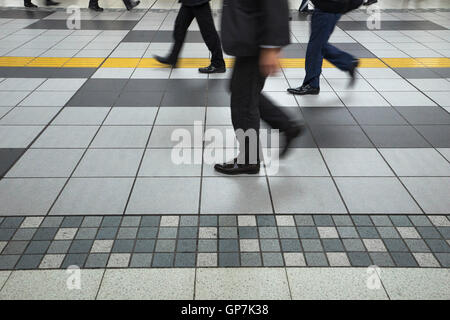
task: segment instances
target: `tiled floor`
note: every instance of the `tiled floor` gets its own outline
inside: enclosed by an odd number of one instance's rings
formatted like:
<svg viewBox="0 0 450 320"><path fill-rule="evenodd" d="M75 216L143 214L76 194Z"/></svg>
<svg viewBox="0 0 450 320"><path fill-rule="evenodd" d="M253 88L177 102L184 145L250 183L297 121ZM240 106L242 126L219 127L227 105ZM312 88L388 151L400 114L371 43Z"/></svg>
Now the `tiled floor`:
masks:
<svg viewBox="0 0 450 320"><path fill-rule="evenodd" d="M374 30L367 28L368 13L362 9L343 16L330 41L361 59L356 86L348 88L348 76L325 62L320 95L303 97L287 95L285 89L301 84L309 29L308 18L292 10L291 45L284 50L281 73L267 80L264 92L307 127L306 133L293 144L289 156L278 163L266 156L264 170L257 176L225 177L215 173L208 159L222 160L234 157L234 140L210 142L202 136L211 129L224 133L231 128L228 86L229 73L209 76L199 74L195 68L208 63L209 54L195 22L191 25L178 69L165 68L152 58L154 54L164 55L169 51L178 2L174 0L143 1L139 10L106 10L102 14L81 10L81 30L67 29L64 9L0 10L0 271L0 298L125 298L228 299L232 298L291 299L363 298L370 299L434 298L449 299L448 274L450 263L450 12L447 4L435 0L425 9L400 10L396 1L381 1L381 29ZM72 265L81 266L85 284L82 291L68 291L61 287L66 280L63 269ZM366 268L372 265L381 266L381 290L367 290ZM170 138L177 128L189 133L194 141L180 145ZM212 1L215 21L219 27L221 1ZM181 154L191 162L176 165L172 159ZM136 290L123 290L123 281ZM270 145L264 142L264 152L270 154ZM226 55L227 65L232 66L232 58ZM120 0L108 4L120 8ZM290 1L293 10L299 1Z"/></svg>

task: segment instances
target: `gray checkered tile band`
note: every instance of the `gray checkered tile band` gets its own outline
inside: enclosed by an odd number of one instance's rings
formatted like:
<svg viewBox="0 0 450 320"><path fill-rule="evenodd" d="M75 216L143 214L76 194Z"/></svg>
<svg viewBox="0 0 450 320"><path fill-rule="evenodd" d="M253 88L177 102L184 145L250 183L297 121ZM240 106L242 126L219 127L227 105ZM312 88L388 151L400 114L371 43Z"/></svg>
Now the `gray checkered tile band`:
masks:
<svg viewBox="0 0 450 320"><path fill-rule="evenodd" d="M279 215L248 215L244 216L226 215L208 215L204 216L183 215L179 216L124 216L10 217L0 218L0 270L65 268L74 265L84 268L196 267L307 266L311 267L332 266L365 267L371 265L405 267L450 267L450 216L396 215Z"/></svg>

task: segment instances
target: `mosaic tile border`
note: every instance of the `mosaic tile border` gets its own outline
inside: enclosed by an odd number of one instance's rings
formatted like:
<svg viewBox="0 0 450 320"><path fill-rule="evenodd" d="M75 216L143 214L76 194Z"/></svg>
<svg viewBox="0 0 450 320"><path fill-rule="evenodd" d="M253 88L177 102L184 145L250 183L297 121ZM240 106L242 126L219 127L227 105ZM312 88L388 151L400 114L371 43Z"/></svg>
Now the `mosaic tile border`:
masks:
<svg viewBox="0 0 450 320"><path fill-rule="evenodd" d="M366 267L372 265L383 267L450 267L450 216L397 215L246 215L178 215L172 216L86 216L7 217L0 218L0 270L53 269L62 269L74 265L84 268L101 268L246 267Z"/></svg>

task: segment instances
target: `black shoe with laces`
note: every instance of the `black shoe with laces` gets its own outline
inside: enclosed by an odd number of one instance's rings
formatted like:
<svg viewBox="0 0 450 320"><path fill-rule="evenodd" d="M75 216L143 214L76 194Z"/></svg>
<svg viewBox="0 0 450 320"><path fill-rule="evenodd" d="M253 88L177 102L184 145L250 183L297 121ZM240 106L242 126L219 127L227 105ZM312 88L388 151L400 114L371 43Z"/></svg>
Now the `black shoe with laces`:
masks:
<svg viewBox="0 0 450 320"><path fill-rule="evenodd" d="M159 63L169 65L174 68L176 67L176 61L172 61L170 58L166 57L157 56L155 55L154 57Z"/></svg>
<svg viewBox="0 0 450 320"><path fill-rule="evenodd" d="M24 7L29 8L37 8L38 6L34 4L30 1L31 2L26 2L24 3Z"/></svg>
<svg viewBox="0 0 450 320"><path fill-rule="evenodd" d="M226 68L227 67L223 66L218 67L211 64L211 65L206 67L200 68L197 70L201 73L209 74L218 73L224 73L226 72Z"/></svg>
<svg viewBox="0 0 450 320"><path fill-rule="evenodd" d="M315 88L308 84L295 88L288 88L287 91L292 94L297 95L315 95L319 94L320 90L320 88Z"/></svg>
<svg viewBox="0 0 450 320"><path fill-rule="evenodd" d="M369 0L366 2L362 4L365 6L369 6L378 2L377 0Z"/></svg>
<svg viewBox="0 0 450 320"><path fill-rule="evenodd" d="M101 8L98 4L98 2L90 2L88 8L94 11L99 12L101 12L105 9Z"/></svg>
<svg viewBox="0 0 450 320"><path fill-rule="evenodd" d="M125 0L123 1L125 5L127 10L129 11L140 4L140 1Z"/></svg>
<svg viewBox="0 0 450 320"><path fill-rule="evenodd" d="M280 158L285 157L290 149L289 148L292 144L294 140L298 137L304 132L304 128L301 124L293 123L287 130L283 131L284 137L284 142L282 146L281 147L280 154Z"/></svg>
<svg viewBox="0 0 450 320"><path fill-rule="evenodd" d="M52 0L46 0L46 6L56 6L60 4L59 2L56 2Z"/></svg>
<svg viewBox="0 0 450 320"><path fill-rule="evenodd" d="M353 87L355 83L356 79L356 70L359 64L359 59L354 59L356 60L353 60L351 68L348 72L349 72L351 79L349 83L349 87Z"/></svg>
<svg viewBox="0 0 450 320"><path fill-rule="evenodd" d="M215 170L221 173L229 175L248 174L258 174L260 170L260 165L259 163L255 164L239 164L237 158L236 158L231 161L231 162L220 164L216 164L214 167Z"/></svg>

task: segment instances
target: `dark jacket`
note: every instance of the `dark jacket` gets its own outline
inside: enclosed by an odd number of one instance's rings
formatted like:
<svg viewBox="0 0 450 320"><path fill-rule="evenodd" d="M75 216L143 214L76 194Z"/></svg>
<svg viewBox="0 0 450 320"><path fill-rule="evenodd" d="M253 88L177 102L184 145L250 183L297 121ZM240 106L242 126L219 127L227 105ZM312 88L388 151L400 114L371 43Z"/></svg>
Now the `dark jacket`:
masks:
<svg viewBox="0 0 450 320"><path fill-rule="evenodd" d="M177 2L179 2L186 6L194 6L201 5L210 1L211 0L180 0Z"/></svg>
<svg viewBox="0 0 450 320"><path fill-rule="evenodd" d="M290 44L289 12L287 0L223 0L223 7L221 33L224 52L230 55L237 56L251 56L258 55L261 46L273 46L282 47Z"/></svg>
<svg viewBox="0 0 450 320"><path fill-rule="evenodd" d="M363 2L363 0L312 0L312 2L316 8L317 8L323 11L331 13L339 13L343 14L355 9L361 6Z"/></svg>

